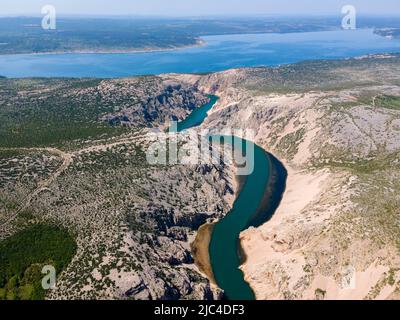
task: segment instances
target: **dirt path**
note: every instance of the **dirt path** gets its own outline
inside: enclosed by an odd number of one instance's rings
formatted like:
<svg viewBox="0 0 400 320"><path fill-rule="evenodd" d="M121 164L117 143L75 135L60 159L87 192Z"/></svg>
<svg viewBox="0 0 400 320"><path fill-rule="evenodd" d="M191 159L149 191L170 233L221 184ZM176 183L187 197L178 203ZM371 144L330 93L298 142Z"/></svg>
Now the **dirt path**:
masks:
<svg viewBox="0 0 400 320"><path fill-rule="evenodd" d="M56 148L0 148L0 151L13 151L36 152L46 152L57 156L61 158L63 162L57 170L48 178L44 180L39 182L37 188L30 193L26 198L22 199L20 207L4 222L0 224L0 232L4 230L2 229L9 224L13 220L23 211L27 209L30 205L33 200L44 190L50 186L63 172L67 170L72 163L74 156L89 152L101 152L113 147L129 143L132 143L134 138L127 138L108 144L103 144L92 146L69 153Z"/></svg>
<svg viewBox="0 0 400 320"><path fill-rule="evenodd" d="M37 188L24 199L21 201L22 205L4 222L0 226L0 232L8 224L18 216L18 214L28 208L32 200L42 191L46 188L50 186L69 166L72 162L72 155L64 152L58 149L52 148L2 148L0 150L11 151L39 152L47 152L62 158L63 162L57 170L47 179L39 182Z"/></svg>

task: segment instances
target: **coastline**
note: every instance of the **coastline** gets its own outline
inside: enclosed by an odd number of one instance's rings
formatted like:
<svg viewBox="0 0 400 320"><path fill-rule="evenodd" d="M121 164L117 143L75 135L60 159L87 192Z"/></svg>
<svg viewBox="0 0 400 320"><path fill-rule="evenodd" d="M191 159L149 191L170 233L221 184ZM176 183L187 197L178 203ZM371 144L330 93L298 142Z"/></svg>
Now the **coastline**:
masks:
<svg viewBox="0 0 400 320"><path fill-rule="evenodd" d="M83 50L61 51L34 52L20 53L0 53L0 56L29 56L52 55L62 55L85 54L89 55L92 54L102 54L106 55L111 54L132 54L147 53L168 52L187 49L202 47L207 45L207 42L201 38L197 38L195 44L190 45L176 46L169 48L153 48L133 49L115 50L109 49L111 50Z"/></svg>

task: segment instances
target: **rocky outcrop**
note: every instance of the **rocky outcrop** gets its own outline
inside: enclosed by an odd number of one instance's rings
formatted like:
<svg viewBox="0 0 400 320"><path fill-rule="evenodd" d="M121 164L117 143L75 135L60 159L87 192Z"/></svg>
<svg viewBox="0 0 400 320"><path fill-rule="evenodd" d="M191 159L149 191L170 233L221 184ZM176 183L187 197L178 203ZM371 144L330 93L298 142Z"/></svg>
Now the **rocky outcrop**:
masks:
<svg viewBox="0 0 400 320"><path fill-rule="evenodd" d="M138 126L157 127L170 121L180 121L186 118L188 114L196 108L208 102L208 97L198 91L195 87L166 79L163 81L155 81L148 86L153 89L149 93L149 88L144 92L137 92L143 88L138 89L136 81L131 81L127 80L123 81L118 80L103 82L101 86L101 91L106 93L102 96L104 103L112 103L118 111L105 115L100 119L114 126L120 125L129 126ZM132 101L129 99L134 95Z"/></svg>
<svg viewBox="0 0 400 320"><path fill-rule="evenodd" d="M209 165L198 165L150 166L142 153L152 141L153 136L146 131L128 139L106 146L97 146L75 152L70 165L48 188L46 192L32 199L31 206L35 220L52 220L64 226L77 235L78 253L58 281L57 289L49 294L49 299L135 299L140 300L217 299L221 296L220 290L211 285L208 279L200 273L194 263L190 245L200 225L221 217L229 211L234 200L235 180L233 167L229 164Z"/></svg>

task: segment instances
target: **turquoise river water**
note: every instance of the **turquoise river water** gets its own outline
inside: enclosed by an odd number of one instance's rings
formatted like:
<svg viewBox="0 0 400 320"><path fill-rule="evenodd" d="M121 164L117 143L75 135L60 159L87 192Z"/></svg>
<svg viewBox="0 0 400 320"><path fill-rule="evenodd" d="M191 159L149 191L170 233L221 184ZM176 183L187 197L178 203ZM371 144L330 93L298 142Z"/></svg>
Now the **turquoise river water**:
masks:
<svg viewBox="0 0 400 320"><path fill-rule="evenodd" d="M235 140L234 147L241 146L242 152L246 152L247 143L254 147L254 171L247 176L239 177L242 182L239 194L230 212L214 226L209 249L210 258L214 276L220 288L224 290L226 298L232 300L254 300L254 294L248 283L244 279L243 273L239 268L243 261L240 253L239 238L240 233L251 226L257 226L263 223L272 215L280 200L283 192L286 179L284 169L275 158L253 143L236 137L228 137L231 142ZM211 95L210 102L192 112L186 119L178 124L178 132L201 125L206 118L208 112L219 99ZM211 139L217 139L223 141L224 136L212 136ZM268 195L268 186L272 187Z"/></svg>

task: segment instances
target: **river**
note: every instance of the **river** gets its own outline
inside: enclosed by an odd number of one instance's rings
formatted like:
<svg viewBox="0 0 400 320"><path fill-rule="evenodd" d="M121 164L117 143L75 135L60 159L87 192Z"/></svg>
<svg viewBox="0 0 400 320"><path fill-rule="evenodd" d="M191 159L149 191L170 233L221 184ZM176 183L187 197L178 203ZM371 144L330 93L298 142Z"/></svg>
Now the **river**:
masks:
<svg viewBox="0 0 400 320"><path fill-rule="evenodd" d="M237 177L241 182L240 193L235 201L232 209L225 217L214 225L209 250L210 259L214 277L219 287L224 290L226 298L230 300L251 300L255 298L253 291L245 280L242 272L239 268L243 261L239 240L240 233L251 226L258 226L270 218L277 207L285 189L286 173L282 165L271 155L255 144L237 137L233 137L234 147L241 146L245 152L249 143L254 147L254 169L252 173L246 176ZM206 118L208 112L219 99L211 95L210 102L192 112L186 119L178 124L178 132L201 125ZM210 138L222 139L225 137L214 136Z"/></svg>

